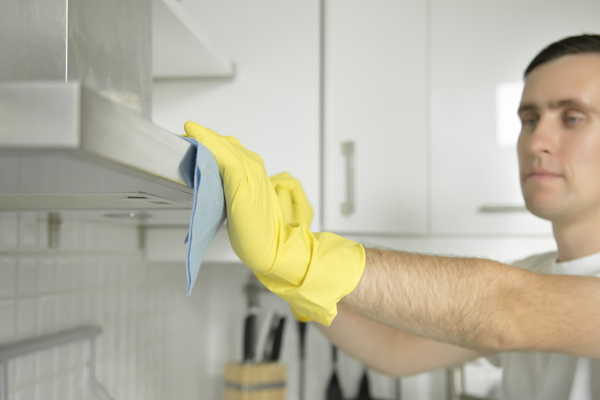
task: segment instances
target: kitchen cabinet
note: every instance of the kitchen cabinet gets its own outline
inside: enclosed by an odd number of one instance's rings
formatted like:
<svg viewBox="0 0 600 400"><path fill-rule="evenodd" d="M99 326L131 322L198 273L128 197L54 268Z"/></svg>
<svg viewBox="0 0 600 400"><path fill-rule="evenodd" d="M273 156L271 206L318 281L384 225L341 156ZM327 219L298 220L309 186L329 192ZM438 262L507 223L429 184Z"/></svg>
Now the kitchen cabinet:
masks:
<svg viewBox="0 0 600 400"><path fill-rule="evenodd" d="M393 1L385 0L374 2L366 0L333 0L325 2L324 41L324 228L329 231L394 234L423 234L427 232L428 159L427 155L428 131L427 93L428 89L427 2L420 0Z"/></svg>
<svg viewBox="0 0 600 400"><path fill-rule="evenodd" d="M181 5L192 20L202 27L222 53L235 60L235 75L229 77L192 79L159 79L154 81L153 96L153 121L175 133L182 133L185 121L193 120L222 134L235 136L244 146L261 155L270 174L287 171L299 179L316 211L315 222L319 220L320 179L319 92L319 0L294 0L283 2L276 0L245 1L241 0L226 0L217 2L183 1ZM312 227L318 229L316 222Z"/></svg>
<svg viewBox="0 0 600 400"><path fill-rule="evenodd" d="M516 112L520 98L523 71L534 56L544 47L554 41L566 36L600 31L600 3L595 0L576 0L568 3L558 0L483 2L476 0L431 0L431 142L432 234L535 234L552 232L549 223L535 217L524 210L520 188L515 144L520 128ZM506 133L502 128L505 123L513 128ZM501 109L507 103L508 114Z"/></svg>

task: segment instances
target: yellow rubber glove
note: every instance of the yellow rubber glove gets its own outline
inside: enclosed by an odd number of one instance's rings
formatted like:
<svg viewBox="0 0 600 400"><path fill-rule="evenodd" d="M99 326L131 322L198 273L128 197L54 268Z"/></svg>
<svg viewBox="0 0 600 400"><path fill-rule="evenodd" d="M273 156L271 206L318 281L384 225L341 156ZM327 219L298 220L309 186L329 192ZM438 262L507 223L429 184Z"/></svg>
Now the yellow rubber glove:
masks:
<svg viewBox="0 0 600 400"><path fill-rule="evenodd" d="M303 224L310 228L314 214L314 212L302 187L299 181L286 172L271 177L270 179L279 201L282 211L284 223L293 224Z"/></svg>
<svg viewBox="0 0 600 400"><path fill-rule="evenodd" d="M357 286L364 271L365 259L365 249L359 244L331 233L312 233L307 225L302 223L286 224L278 197L272 185L260 156L246 149L234 137L224 137L193 122L187 122L185 126L186 136L194 138L205 145L215 156L223 181L227 212L228 234L233 250L243 263L250 267L265 286L292 305L295 311L325 325L329 325L337 313L337 303Z"/></svg>
<svg viewBox="0 0 600 400"><path fill-rule="evenodd" d="M282 212L284 223L291 224L304 224L310 228L314 214L313 209L299 181L286 172L271 177L271 182L278 197ZM311 319L297 310L291 304L291 309L296 319L302 322L306 322Z"/></svg>

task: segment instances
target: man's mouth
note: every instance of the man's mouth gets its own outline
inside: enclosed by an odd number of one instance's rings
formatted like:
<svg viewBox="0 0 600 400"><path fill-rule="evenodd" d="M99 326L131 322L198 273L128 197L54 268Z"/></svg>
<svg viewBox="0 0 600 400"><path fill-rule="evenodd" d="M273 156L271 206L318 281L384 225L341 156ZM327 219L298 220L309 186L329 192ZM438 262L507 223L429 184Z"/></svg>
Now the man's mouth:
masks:
<svg viewBox="0 0 600 400"><path fill-rule="evenodd" d="M545 181L560 178L561 174L545 168L539 167L532 167L527 171L526 176L526 180Z"/></svg>

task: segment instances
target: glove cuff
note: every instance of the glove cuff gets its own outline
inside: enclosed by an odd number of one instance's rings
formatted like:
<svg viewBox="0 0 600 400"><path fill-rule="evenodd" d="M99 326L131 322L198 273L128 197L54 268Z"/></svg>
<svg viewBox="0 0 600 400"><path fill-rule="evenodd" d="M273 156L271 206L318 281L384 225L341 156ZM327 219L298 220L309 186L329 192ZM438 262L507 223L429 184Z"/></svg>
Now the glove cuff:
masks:
<svg viewBox="0 0 600 400"><path fill-rule="evenodd" d="M331 233L314 233L314 238L311 259L303 281L297 286L293 286L280 293L281 297L293 304L294 315L301 315L303 320L308 317L324 325L329 326L337 314L337 303L344 297L353 291L359 283L364 271L366 259L364 247L360 244Z"/></svg>

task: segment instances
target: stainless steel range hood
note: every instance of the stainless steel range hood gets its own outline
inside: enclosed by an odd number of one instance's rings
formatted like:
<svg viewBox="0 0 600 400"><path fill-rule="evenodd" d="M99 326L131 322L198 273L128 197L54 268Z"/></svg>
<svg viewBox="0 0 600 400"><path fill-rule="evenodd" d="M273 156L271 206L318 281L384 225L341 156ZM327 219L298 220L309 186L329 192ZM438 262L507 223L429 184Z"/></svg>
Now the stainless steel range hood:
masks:
<svg viewBox="0 0 600 400"><path fill-rule="evenodd" d="M119 104L113 102L78 83L29 82L25 83L5 83L0 85L0 209L9 210L112 209L137 209L190 208L194 191L185 185L179 171L179 164L189 148L189 144Z"/></svg>
<svg viewBox="0 0 600 400"><path fill-rule="evenodd" d="M20 0L0 2L0 53L3 57L0 72L0 210L156 210L191 209L193 190L185 186L178 166L191 145L151 122L152 48L152 0Z"/></svg>

